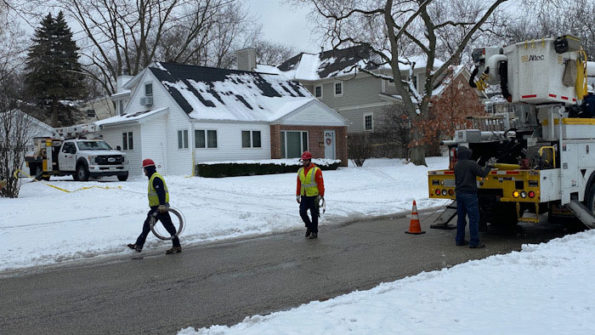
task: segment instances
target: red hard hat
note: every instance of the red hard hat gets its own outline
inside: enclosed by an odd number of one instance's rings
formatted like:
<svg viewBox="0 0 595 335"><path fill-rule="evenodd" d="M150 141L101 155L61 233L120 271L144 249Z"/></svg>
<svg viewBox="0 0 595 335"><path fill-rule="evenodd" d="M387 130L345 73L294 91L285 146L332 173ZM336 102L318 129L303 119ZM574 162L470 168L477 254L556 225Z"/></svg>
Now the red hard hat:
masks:
<svg viewBox="0 0 595 335"><path fill-rule="evenodd" d="M306 151L301 155L301 159L304 160L311 160L312 158L312 154L308 151Z"/></svg>
<svg viewBox="0 0 595 335"><path fill-rule="evenodd" d="M151 159L144 159L142 162L142 167L144 168L150 166L155 166L155 164L153 160Z"/></svg>

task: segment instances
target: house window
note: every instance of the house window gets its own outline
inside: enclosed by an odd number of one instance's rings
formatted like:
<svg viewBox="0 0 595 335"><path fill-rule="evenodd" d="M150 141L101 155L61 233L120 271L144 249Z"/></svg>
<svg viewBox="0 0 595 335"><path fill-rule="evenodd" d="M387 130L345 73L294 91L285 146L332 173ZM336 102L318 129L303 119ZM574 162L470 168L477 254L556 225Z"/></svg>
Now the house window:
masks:
<svg viewBox="0 0 595 335"><path fill-rule="evenodd" d="M413 75L411 79L414 87L415 87L416 91L418 88L418 77L415 75Z"/></svg>
<svg viewBox="0 0 595 335"><path fill-rule="evenodd" d="M343 95L343 82L335 82L334 85L335 90L334 95L337 97L339 97Z"/></svg>
<svg viewBox="0 0 595 335"><path fill-rule="evenodd" d="M145 85L145 96L153 96L152 83L148 83L146 84Z"/></svg>
<svg viewBox="0 0 595 335"><path fill-rule="evenodd" d="M260 148L261 146L261 132L259 131L242 131L242 148Z"/></svg>
<svg viewBox="0 0 595 335"><path fill-rule="evenodd" d="M95 117L96 115L95 110L93 109L87 109L86 111L87 117Z"/></svg>
<svg viewBox="0 0 595 335"><path fill-rule="evenodd" d="M365 114L364 117L364 129L365 131L369 131L373 130L373 114Z"/></svg>
<svg viewBox="0 0 595 335"><path fill-rule="evenodd" d="M133 132L126 132L122 133L122 144L123 150L133 150Z"/></svg>
<svg viewBox="0 0 595 335"><path fill-rule="evenodd" d="M206 146L205 134L205 130L195 130L195 148L205 148Z"/></svg>
<svg viewBox="0 0 595 335"><path fill-rule="evenodd" d="M215 130L195 130L195 148L217 148L217 131Z"/></svg>
<svg viewBox="0 0 595 335"><path fill-rule="evenodd" d="M322 98L323 94L323 89L322 85L316 85L314 89L316 99L317 98Z"/></svg>
<svg viewBox="0 0 595 335"><path fill-rule="evenodd" d="M281 148L281 157L286 158L297 158L301 157L302 152L308 150L308 131L281 131L281 142L280 140Z"/></svg>
<svg viewBox="0 0 595 335"><path fill-rule="evenodd" d="M178 133L178 149L184 149L188 148L188 130L178 130L177 135Z"/></svg>
<svg viewBox="0 0 595 335"><path fill-rule="evenodd" d="M207 147L210 148L217 148L217 131L215 130L207 130Z"/></svg>

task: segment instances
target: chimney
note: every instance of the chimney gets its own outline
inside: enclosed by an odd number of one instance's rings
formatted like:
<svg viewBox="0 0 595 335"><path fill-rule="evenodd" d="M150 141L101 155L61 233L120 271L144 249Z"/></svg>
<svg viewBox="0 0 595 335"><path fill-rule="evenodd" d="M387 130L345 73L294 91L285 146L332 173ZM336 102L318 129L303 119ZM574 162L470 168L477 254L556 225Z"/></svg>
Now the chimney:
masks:
<svg viewBox="0 0 595 335"><path fill-rule="evenodd" d="M246 48L236 51L237 63L237 69L245 71L253 71L256 67L256 48Z"/></svg>

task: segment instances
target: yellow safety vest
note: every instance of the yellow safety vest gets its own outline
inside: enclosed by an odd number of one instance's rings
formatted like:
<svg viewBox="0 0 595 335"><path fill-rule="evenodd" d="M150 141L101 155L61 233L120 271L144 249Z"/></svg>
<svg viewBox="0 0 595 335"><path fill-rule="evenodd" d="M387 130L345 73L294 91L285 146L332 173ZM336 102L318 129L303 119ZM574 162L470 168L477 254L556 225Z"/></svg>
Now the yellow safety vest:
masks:
<svg viewBox="0 0 595 335"><path fill-rule="evenodd" d="M151 207L158 206L160 205L158 196L156 191L153 186L153 182L155 178L160 178L164 186L165 194L165 202L169 204L169 196L168 189L165 182L164 178L159 174L156 171L151 177L149 181L148 188L148 194L149 206Z"/></svg>
<svg viewBox="0 0 595 335"><path fill-rule="evenodd" d="M316 171L319 169L316 165L308 171L307 175L304 174L304 169L303 167L298 170L298 176L301 184L300 193L303 197L303 195L310 197L318 196L319 192L315 178Z"/></svg>

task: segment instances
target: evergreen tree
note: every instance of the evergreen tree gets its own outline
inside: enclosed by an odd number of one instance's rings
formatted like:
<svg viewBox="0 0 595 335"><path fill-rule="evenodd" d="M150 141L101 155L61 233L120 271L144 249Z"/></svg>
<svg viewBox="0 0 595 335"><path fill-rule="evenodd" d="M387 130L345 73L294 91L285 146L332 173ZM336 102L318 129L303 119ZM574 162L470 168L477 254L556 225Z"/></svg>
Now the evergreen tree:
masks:
<svg viewBox="0 0 595 335"><path fill-rule="evenodd" d="M49 122L52 126L62 126L72 123L74 108L68 106L65 101L78 99L84 96L85 89L84 78L79 61L78 47L72 37L72 33L65 20L62 11L54 18L49 13L41 22L35 33L32 46L29 48L26 65L25 85L26 91L31 98L35 100L48 116Z"/></svg>

